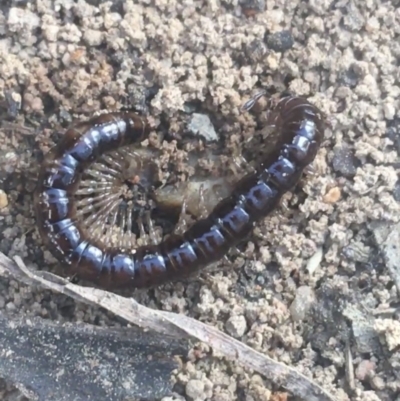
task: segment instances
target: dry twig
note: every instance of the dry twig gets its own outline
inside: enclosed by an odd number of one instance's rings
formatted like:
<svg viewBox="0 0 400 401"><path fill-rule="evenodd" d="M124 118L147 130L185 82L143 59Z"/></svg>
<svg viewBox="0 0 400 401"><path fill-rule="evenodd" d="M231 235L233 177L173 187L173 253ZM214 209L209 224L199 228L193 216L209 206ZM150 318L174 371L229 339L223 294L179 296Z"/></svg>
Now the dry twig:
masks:
<svg viewBox="0 0 400 401"><path fill-rule="evenodd" d="M15 257L15 263L0 252L0 275L10 275L28 284L39 285L66 295L83 302L99 306L106 309L123 318L128 322L146 329L154 330L160 333L167 333L181 337L185 336L194 338L207 344L215 350L229 359L234 360L244 367L255 371L304 400L311 401L334 401L334 397L314 382L294 369L276 361L254 350L248 346L214 328L188 317L170 312L154 310L141 305L131 298L127 298L98 289L79 286L71 283L64 279L47 272L33 272L27 268L19 257Z"/></svg>

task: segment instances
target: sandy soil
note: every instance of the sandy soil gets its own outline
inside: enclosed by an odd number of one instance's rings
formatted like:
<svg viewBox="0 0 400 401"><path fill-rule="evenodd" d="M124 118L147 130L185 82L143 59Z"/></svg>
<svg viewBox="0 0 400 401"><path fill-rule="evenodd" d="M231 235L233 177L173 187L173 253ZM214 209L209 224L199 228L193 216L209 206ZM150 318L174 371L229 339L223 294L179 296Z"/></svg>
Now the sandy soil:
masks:
<svg viewBox="0 0 400 401"><path fill-rule="evenodd" d="M208 133L226 144L242 144L254 134L260 115L240 113L240 105L261 88L274 87L279 93L286 89L307 97L327 114L330 125L315 164L316 175L307 177L279 210L259 224L243 248L244 256L231 256L232 264L223 263L204 278L166 285L151 291L135 291L132 296L149 306L186 314L215 326L273 358L297 368L341 400L400 400L399 288L400 272L386 266L398 256L388 255L385 238L378 240L377 229L392 233L400 219L400 187L398 179L400 143L400 5L395 1L369 0L251 1L226 0L216 1L133 0L111 2L96 0L7 0L0 7L0 95L2 119L0 129L0 251L10 256L19 255L34 269L53 269L57 263L38 238L31 206L36 169L42 157L71 122L99 111L142 106L148 99L148 112L157 130L179 132L184 136L204 115L210 119ZM205 347L191 353L188 361L176 375L176 397L167 400L251 401L284 400L286 396L263 378L218 358ZM121 325L110 315L41 289L25 287L14 281L0 280L0 308L9 315L23 314L61 321L81 321L104 326ZM0 386L1 399L16 399L15 390L6 382Z"/></svg>

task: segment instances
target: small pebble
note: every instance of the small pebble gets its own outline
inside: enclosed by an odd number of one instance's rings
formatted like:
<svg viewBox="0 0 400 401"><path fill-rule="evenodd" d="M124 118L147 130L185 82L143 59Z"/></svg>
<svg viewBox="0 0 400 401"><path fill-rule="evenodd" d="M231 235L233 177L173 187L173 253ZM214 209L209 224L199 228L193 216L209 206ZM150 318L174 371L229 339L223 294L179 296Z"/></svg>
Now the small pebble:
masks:
<svg viewBox="0 0 400 401"><path fill-rule="evenodd" d="M347 70L341 73L339 77L339 81L343 86L348 87L352 89L356 87L359 82L360 78L360 74L352 67L354 66L350 66Z"/></svg>
<svg viewBox="0 0 400 401"><path fill-rule="evenodd" d="M389 122L388 127L386 133L387 137L392 140L396 149L399 154L400 152L400 122L399 118Z"/></svg>
<svg viewBox="0 0 400 401"><path fill-rule="evenodd" d="M310 275L313 275L320 265L321 262L323 257L323 252L322 248L318 248L316 252L312 255L308 261L306 268L306 269Z"/></svg>
<svg viewBox="0 0 400 401"><path fill-rule="evenodd" d="M360 11L359 8L362 5L357 5L357 3L349 2L347 6L344 9L343 25L348 29L353 32L360 31L362 28L365 22L365 18Z"/></svg>
<svg viewBox="0 0 400 401"><path fill-rule="evenodd" d="M239 3L241 6L244 13L247 17L251 17L257 14L257 13L265 11L265 0L240 0Z"/></svg>
<svg viewBox="0 0 400 401"><path fill-rule="evenodd" d="M356 158L353 154L351 150L346 146L339 148L335 149L334 154L333 161L332 159L333 168L335 171L340 173L344 176L348 178L352 177L356 174L357 170L357 166L358 162Z"/></svg>
<svg viewBox="0 0 400 401"><path fill-rule="evenodd" d="M287 401L288 399L288 393L284 392L276 392L270 395L270 401Z"/></svg>
<svg viewBox="0 0 400 401"><path fill-rule="evenodd" d="M227 332L232 336L237 338L243 336L247 328L247 323L245 317L242 315L234 315L236 316L231 316L226 323L225 327Z"/></svg>
<svg viewBox="0 0 400 401"><path fill-rule="evenodd" d="M363 381L367 378L373 376L374 374L375 367L375 363L369 360L364 360L359 363L359 364L356 369L355 374L358 380Z"/></svg>
<svg viewBox="0 0 400 401"><path fill-rule="evenodd" d="M396 114L396 109L394 105L394 101L393 103L388 103L388 102L383 105L383 109L384 115L387 120L393 120Z"/></svg>
<svg viewBox="0 0 400 401"><path fill-rule="evenodd" d="M16 92L8 91L4 93L8 108L7 113L8 111L8 115L12 118L16 118L21 108L22 98L20 94Z"/></svg>
<svg viewBox="0 0 400 401"><path fill-rule="evenodd" d="M61 107L59 114L60 119L65 123L71 124L73 120L71 114L66 110L62 108Z"/></svg>
<svg viewBox="0 0 400 401"><path fill-rule="evenodd" d="M371 248L367 246L363 243L359 241L353 241L346 246L342 249L342 253L346 258L355 262L363 263L367 263L371 256Z"/></svg>
<svg viewBox="0 0 400 401"><path fill-rule="evenodd" d="M311 287L306 286L302 286L297 289L296 296L290 307L290 311L294 321L299 321L304 320L313 303L315 302L315 296L314 292Z"/></svg>
<svg viewBox="0 0 400 401"><path fill-rule="evenodd" d="M398 202L400 202L400 180L398 180L395 185L394 189L393 190L393 195L394 199Z"/></svg>
<svg viewBox="0 0 400 401"><path fill-rule="evenodd" d="M99 46L102 44L104 36L103 32L96 30L88 29L85 33L83 37L83 38L89 46Z"/></svg>
<svg viewBox="0 0 400 401"><path fill-rule="evenodd" d="M334 187L330 189L329 190L325 195L324 194L323 201L326 203L333 204L337 202L340 198L341 196L341 192L339 187Z"/></svg>
<svg viewBox="0 0 400 401"><path fill-rule="evenodd" d="M16 307L14 303L12 302L8 302L6 305L6 310L10 312L12 312L16 311L17 308Z"/></svg>
<svg viewBox="0 0 400 401"><path fill-rule="evenodd" d="M376 319L374 327L376 331L378 331L381 336L385 338L387 347L388 347L389 351L393 351L395 349L400 346L400 322L389 319Z"/></svg>
<svg viewBox="0 0 400 401"><path fill-rule="evenodd" d="M207 115L197 113L193 113L191 120L188 125L188 129L195 135L202 136L205 140L210 141L217 141L219 138L211 121Z"/></svg>
<svg viewBox="0 0 400 401"><path fill-rule="evenodd" d="M294 41L292 34L288 31L284 30L279 32L272 34L266 36L265 41L269 49L273 50L276 52L283 52L293 47Z"/></svg>
<svg viewBox="0 0 400 401"><path fill-rule="evenodd" d="M259 39L255 39L248 45L245 47L246 55L254 62L258 62L262 60L267 53L267 48L265 44Z"/></svg>
<svg viewBox="0 0 400 401"><path fill-rule="evenodd" d="M385 382L382 377L378 376L374 376L370 381L371 386L373 389L381 391L382 390L385 388Z"/></svg>
<svg viewBox="0 0 400 401"><path fill-rule="evenodd" d="M193 379L188 382L185 389L186 395L192 399L192 400L197 401L205 400L206 397L205 392L205 386L203 381Z"/></svg>
<svg viewBox="0 0 400 401"><path fill-rule="evenodd" d="M7 195L4 191L0 189L0 209L6 208L8 205L8 199Z"/></svg>
<svg viewBox="0 0 400 401"><path fill-rule="evenodd" d="M28 9L25 9L17 7L11 7L8 11L8 18L7 23L10 31L12 32L31 31L35 29L40 26L41 21L39 16L33 12Z"/></svg>

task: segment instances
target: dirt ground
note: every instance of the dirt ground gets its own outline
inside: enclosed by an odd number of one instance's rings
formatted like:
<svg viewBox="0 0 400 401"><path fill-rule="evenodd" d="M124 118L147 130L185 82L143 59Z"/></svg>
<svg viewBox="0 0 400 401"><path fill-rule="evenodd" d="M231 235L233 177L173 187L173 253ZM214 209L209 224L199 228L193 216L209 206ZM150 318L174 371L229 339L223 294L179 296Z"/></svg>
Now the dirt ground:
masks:
<svg viewBox="0 0 400 401"><path fill-rule="evenodd" d="M147 113L157 133L173 132L180 135L178 142L199 129L207 149L209 139L216 139L230 159L235 145L243 149L262 123L262 113L242 113L240 106L262 88L304 96L326 113L328 124L324 140L314 165L315 175L308 175L294 191L285 198L285 204L259 224L238 255L232 255L207 274L184 282L170 283L149 291L135 290L131 296L147 306L185 314L216 327L270 357L296 368L342 401L400 401L400 275L397 242L400 218L400 183L398 178L400 143L400 3L395 0L257 0L125 0L108 1L94 0L5 0L0 7L0 251L10 257L18 255L33 269L53 270L58 263L43 245L37 232L32 207L32 191L36 182L37 168L45 154L73 121L89 117L95 112L133 107ZM176 376L175 395L162 401L184 400L193 401L277 401L291 398L259 375L210 354L205 346L203 353L193 352ZM8 315L38 316L60 322L82 322L116 328L124 323L101 310L37 288L30 288L11 280L0 280L0 309ZM0 382L1 400L21 399L10 383ZM176 164L183 159L181 151L174 152ZM173 154L169 139L162 146ZM202 167L212 170L207 160Z"/></svg>

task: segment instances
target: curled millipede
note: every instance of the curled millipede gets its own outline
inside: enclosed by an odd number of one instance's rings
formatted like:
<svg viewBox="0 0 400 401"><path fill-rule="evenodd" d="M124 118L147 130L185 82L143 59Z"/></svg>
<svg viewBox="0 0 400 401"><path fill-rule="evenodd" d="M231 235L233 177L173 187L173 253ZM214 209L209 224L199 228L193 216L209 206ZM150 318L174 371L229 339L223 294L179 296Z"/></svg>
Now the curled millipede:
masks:
<svg viewBox="0 0 400 401"><path fill-rule="evenodd" d="M254 171L245 175L235 185L230 195L221 200L207 216L199 219L181 234L173 233L158 244L152 243L130 248L130 241L115 242L111 241L105 243L102 239L105 224L96 213L91 215L91 202L83 200L79 203L76 196L85 192L76 192L83 173L112 175L113 165L108 166L109 171L102 171L95 166L96 160L113 150L122 149L126 145L142 142L149 135L150 129L145 119L132 112L111 113L99 116L69 129L58 145L47 154L41 167L34 202L39 231L43 240L68 268L69 272L105 288L137 288L155 286L168 281L185 277L220 259L233 247L249 235L255 223L269 214L275 209L284 193L294 187L301 177L304 170L314 159L323 139L324 123L321 112L304 98L289 96L279 100L271 112L270 120L279 134L276 147L256 165ZM124 219L126 232L130 231L131 216L126 217L128 212L107 214ZM102 187L86 188L86 195L103 190L110 185L118 184L110 178ZM115 191L115 199L103 199L100 207L111 209L119 191ZM82 215L86 213L85 224L82 223Z"/></svg>
<svg viewBox="0 0 400 401"><path fill-rule="evenodd" d="M112 152L104 154L82 172L79 184L71 197L76 207L76 213L75 217L79 220L82 227L93 241L100 241L107 247L131 248L137 244L135 232L145 233L144 223L149 222L152 230L152 238L155 238L150 216L156 207L152 194L153 184L157 176L157 168L151 159L152 153L147 154L143 151L134 151L127 145Z"/></svg>

